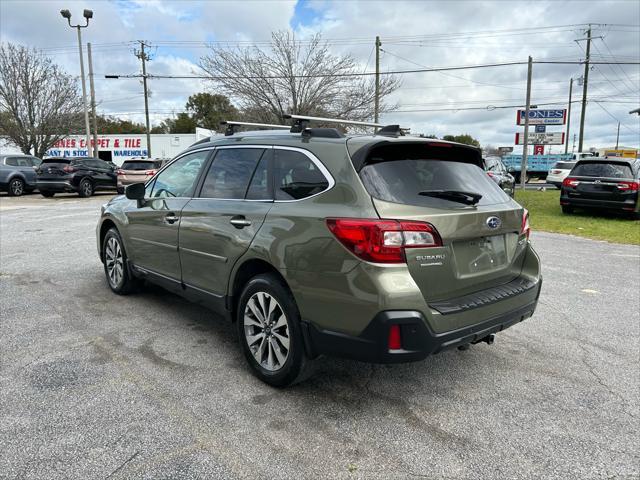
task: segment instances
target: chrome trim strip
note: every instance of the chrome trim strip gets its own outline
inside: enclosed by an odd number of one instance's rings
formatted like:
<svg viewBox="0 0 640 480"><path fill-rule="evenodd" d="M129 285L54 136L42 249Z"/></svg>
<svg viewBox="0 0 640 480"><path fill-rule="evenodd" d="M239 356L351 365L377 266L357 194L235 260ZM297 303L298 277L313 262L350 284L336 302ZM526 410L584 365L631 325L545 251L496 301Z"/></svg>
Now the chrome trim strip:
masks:
<svg viewBox="0 0 640 480"><path fill-rule="evenodd" d="M177 245L171 245L163 243L145 239L137 237L131 237L131 240L149 244L156 246L168 248L177 251L178 249Z"/></svg>
<svg viewBox="0 0 640 480"><path fill-rule="evenodd" d="M148 274L157 276L169 281L173 282L177 284L181 284L182 283L178 280L174 278L154 271L134 264L131 264L134 270L136 270L144 274Z"/></svg>
<svg viewBox="0 0 640 480"><path fill-rule="evenodd" d="M205 294L212 296L216 298L222 298L225 296L223 295L219 295L204 289L183 282L184 287L196 290Z"/></svg>
<svg viewBox="0 0 640 480"><path fill-rule="evenodd" d="M209 253L182 247L179 247L178 251L182 251L196 255L202 256L206 258L210 258L225 263L228 261L227 257L217 255Z"/></svg>

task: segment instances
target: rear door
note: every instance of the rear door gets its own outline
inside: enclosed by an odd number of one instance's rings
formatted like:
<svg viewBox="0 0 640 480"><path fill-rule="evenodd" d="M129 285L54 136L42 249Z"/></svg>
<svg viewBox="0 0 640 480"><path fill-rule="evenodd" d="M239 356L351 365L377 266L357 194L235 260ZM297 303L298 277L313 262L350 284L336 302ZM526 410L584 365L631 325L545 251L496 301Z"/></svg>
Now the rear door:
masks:
<svg viewBox="0 0 640 480"><path fill-rule="evenodd" d="M372 161L360 169L360 177L372 197L373 203L381 218L423 221L431 224L438 230L443 242L443 247L406 249L407 264L414 279L428 301L447 299L507 283L520 275L526 249L526 238L521 234L523 215L523 209L498 187L482 170L472 154L465 154L463 148L454 154L442 150L452 147L425 144L409 147L396 144L369 155ZM471 204L473 198L462 195L438 192L463 192L482 196L477 203Z"/></svg>
<svg viewBox="0 0 640 480"><path fill-rule="evenodd" d="M35 171L33 167L32 158L24 156L25 157L19 156L15 157L8 157L6 160L6 165L10 165L20 172L24 178L27 185L34 185L35 181Z"/></svg>
<svg viewBox="0 0 640 480"><path fill-rule="evenodd" d="M219 147L205 177L199 195L184 206L180 228L180 259L182 267L182 280L187 285L218 297L225 295L231 270L238 258L246 252L273 203L270 184L271 148L262 146Z"/></svg>
<svg viewBox="0 0 640 480"><path fill-rule="evenodd" d="M176 281L180 281L180 263L178 251L178 234L182 209L191 199L195 190L200 173L211 150L205 150L184 155L175 161L158 175L147 187L144 204L139 208L133 200L126 212L128 223L127 233L130 247L129 255L134 264L160 276L167 277Z"/></svg>

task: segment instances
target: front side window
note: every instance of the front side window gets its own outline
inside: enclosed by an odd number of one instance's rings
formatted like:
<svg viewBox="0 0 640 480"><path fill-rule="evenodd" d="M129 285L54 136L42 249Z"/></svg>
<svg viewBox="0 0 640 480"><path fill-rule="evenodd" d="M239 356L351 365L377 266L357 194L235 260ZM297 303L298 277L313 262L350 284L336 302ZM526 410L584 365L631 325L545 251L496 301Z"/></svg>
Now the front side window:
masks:
<svg viewBox="0 0 640 480"><path fill-rule="evenodd" d="M329 182L316 164L308 157L302 153L297 151L275 149L274 154L274 178L275 200L296 200L305 198L316 194L326 190L329 186Z"/></svg>
<svg viewBox="0 0 640 480"><path fill-rule="evenodd" d="M258 148L233 148L229 149L220 149L217 153L213 161L202 186L200 197L207 198L234 199L244 199L250 182L252 178L257 165L265 150Z"/></svg>
<svg viewBox="0 0 640 480"><path fill-rule="evenodd" d="M186 155L175 161L159 174L155 179L151 192L150 197L155 198L180 197L192 197L195 189L199 173L210 152L208 151L203 151Z"/></svg>

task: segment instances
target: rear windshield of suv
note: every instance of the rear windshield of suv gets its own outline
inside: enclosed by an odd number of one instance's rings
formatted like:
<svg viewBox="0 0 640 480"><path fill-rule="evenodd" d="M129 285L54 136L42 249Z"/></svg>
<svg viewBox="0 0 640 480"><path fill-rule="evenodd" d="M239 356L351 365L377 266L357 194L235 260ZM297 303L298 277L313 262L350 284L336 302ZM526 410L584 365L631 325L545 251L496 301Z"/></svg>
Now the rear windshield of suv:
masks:
<svg viewBox="0 0 640 480"><path fill-rule="evenodd" d="M148 170L156 168L156 163L152 161L125 161L122 165L122 170Z"/></svg>
<svg viewBox="0 0 640 480"><path fill-rule="evenodd" d="M361 178L368 192L375 198L386 201L410 205L440 208L458 208L464 204L449 199L420 195L420 192L439 190L460 191L483 195L477 205L489 205L507 202L510 198L487 175L483 170L473 164L454 161L409 159L405 160L379 161L365 166L360 172Z"/></svg>
<svg viewBox="0 0 640 480"><path fill-rule="evenodd" d="M67 158L59 158L53 157L55 158L48 158L43 160L41 164L68 164L72 161L71 160Z"/></svg>
<svg viewBox="0 0 640 480"><path fill-rule="evenodd" d="M558 162L554 165L554 169L559 169L570 170L574 167L576 163L574 162Z"/></svg>
<svg viewBox="0 0 640 480"><path fill-rule="evenodd" d="M633 178L632 170L628 164L588 161L590 162L581 163L575 166L571 173L572 176L605 177L608 178Z"/></svg>

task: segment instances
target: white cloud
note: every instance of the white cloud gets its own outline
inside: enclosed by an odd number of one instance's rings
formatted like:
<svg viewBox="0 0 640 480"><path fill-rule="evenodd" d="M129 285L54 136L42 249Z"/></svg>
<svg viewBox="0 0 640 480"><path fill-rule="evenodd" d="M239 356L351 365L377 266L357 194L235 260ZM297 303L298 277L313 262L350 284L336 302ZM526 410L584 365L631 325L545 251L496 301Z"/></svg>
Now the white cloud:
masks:
<svg viewBox="0 0 640 480"><path fill-rule="evenodd" d="M581 60L585 54L574 40L585 37L580 27L513 35L515 29L567 24L640 24L640 3L631 1L543 1L535 2L445 1L367 2L324 0L304 4L316 16L298 26L297 33L302 37L321 30L327 39L363 39L361 44L332 44L334 53L351 53L371 70L373 66L372 49L375 35L382 37L382 71L418 68L415 64L429 66L460 65L513 60L526 61L528 54L538 59ZM94 18L83 32L84 39L93 43L97 95L102 113L120 113L135 121L142 121L143 99L139 79L104 80L104 73L136 74L141 66L133 54L134 40L142 39L163 44L150 50L154 59L148 64L151 74L189 74L197 70L197 60L207 51L195 43L215 40L252 41L269 39L271 31L290 27L297 7L294 1L168 1L156 0L84 1L66 0L63 5L71 10L76 22L83 8L94 9ZM400 111L386 115L382 120L410 125L414 131L428 133L470 133L484 143L512 145L515 131L515 109L407 112L417 110L520 104L525 100L526 65L437 73L423 73L403 76L403 86L391 99L401 104ZM60 16L58 1L0 1L0 39L45 49L70 72L79 74L75 34ZM602 106L623 123L620 144L640 145L640 118L626 113L640 104L640 67L599 65L590 72L590 97L603 99ZM556 102L562 108L566 102L569 78L582 75L582 65L535 65L532 98L534 103ZM152 118L156 123L173 111L181 111L188 96L207 88L200 80L150 80ZM612 53L621 59L640 61L640 31L609 25L595 28L593 47L594 58ZM599 146L615 144L616 121L593 101L587 107L585 146ZM573 104L571 132L578 132L580 105ZM494 31L484 36L471 35L466 38L451 38L452 33ZM398 37L431 36L423 41L401 41ZM580 87L574 82L574 100L580 97ZM494 33L500 30L511 30L509 37Z"/></svg>

